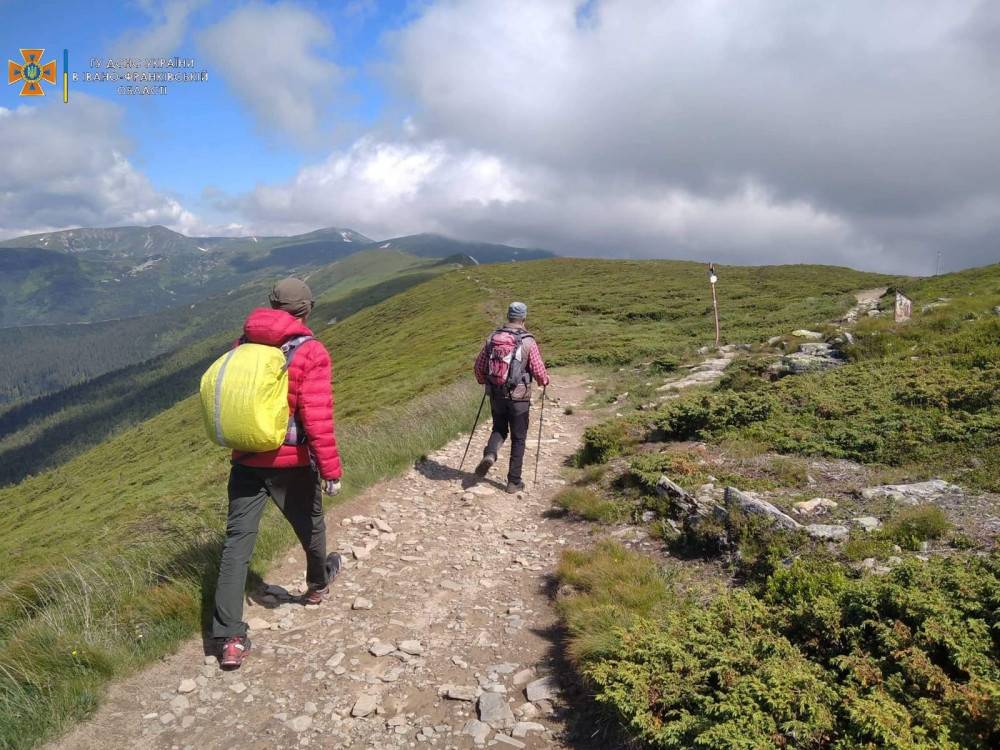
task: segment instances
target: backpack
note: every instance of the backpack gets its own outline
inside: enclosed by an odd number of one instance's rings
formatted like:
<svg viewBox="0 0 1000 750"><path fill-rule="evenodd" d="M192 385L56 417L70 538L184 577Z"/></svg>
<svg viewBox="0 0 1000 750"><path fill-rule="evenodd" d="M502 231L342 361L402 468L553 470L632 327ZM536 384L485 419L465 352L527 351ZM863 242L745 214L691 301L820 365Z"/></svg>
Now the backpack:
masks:
<svg viewBox="0 0 1000 750"><path fill-rule="evenodd" d="M487 382L496 392L501 390L508 396L518 385L531 383L531 376L527 366L523 343L525 339L533 340L533 336L523 329L515 330L500 328L491 335L487 342Z"/></svg>
<svg viewBox="0 0 1000 750"><path fill-rule="evenodd" d="M209 439L216 444L237 450L256 453L275 450L284 444L301 444L306 437L288 408L288 368L299 347L314 337L298 336L279 347L247 342L242 338L240 344L216 360L201 377L200 390L203 420Z"/></svg>

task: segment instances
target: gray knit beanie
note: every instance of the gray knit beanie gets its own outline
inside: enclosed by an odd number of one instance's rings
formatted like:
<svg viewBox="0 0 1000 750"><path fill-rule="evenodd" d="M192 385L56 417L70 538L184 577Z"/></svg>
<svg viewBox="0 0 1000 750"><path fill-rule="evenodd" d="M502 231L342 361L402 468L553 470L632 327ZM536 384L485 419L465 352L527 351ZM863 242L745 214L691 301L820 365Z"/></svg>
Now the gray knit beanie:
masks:
<svg viewBox="0 0 1000 750"><path fill-rule="evenodd" d="M522 321L526 319L527 313L527 307L525 303L516 301L509 305L507 316L509 321Z"/></svg>

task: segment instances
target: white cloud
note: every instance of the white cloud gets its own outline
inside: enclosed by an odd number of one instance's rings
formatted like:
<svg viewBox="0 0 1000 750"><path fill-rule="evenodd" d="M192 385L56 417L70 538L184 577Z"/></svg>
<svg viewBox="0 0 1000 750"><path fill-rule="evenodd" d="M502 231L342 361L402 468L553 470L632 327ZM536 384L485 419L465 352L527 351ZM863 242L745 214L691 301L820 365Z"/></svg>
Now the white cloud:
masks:
<svg viewBox="0 0 1000 750"><path fill-rule="evenodd" d="M749 0L736 4L708 0L441 0L420 6L415 20L386 36L388 81L410 110L401 127L361 139L281 184L262 185L236 202L246 224L303 229L322 224L351 225L373 236L426 231L544 246L564 253L707 258L731 262L828 262L897 271L924 272L937 249L946 248L956 266L996 260L1000 196L1000 67L988 64L1000 46L996 11L985 0L888 0L874 5L866 0Z"/></svg>
<svg viewBox="0 0 1000 750"><path fill-rule="evenodd" d="M197 225L197 219L175 199L160 192L129 161L127 151L128 138L121 128L121 112L115 105L78 93L69 107L58 104L20 107L14 110L0 108L0 143L43 144L38 150L31 148L10 148L0 162L0 236L9 237L76 226L101 226L135 224L162 224L180 231L192 231Z"/></svg>
<svg viewBox="0 0 1000 750"><path fill-rule="evenodd" d="M804 200L783 200L752 179L745 179L730 190L708 197L681 188L619 178L613 185L583 173L568 173L539 165L519 164L487 153L443 141L383 141L365 137L346 150L333 153L321 163L304 168L288 183L261 186L227 206L239 210L247 223L270 232L298 232L324 225L349 225L377 239L427 230L461 237L550 248L568 255L605 255L639 257L686 257L734 261L751 255L763 261L790 262L835 252L854 262L864 263L872 241L858 237L844 218L819 209Z"/></svg>
<svg viewBox="0 0 1000 750"><path fill-rule="evenodd" d="M251 110L265 129L277 129L301 138L312 138L321 130L324 118L335 97L342 75L338 67L320 54L332 42L332 32L318 15L287 2L275 5L254 4L239 8L198 36L199 50L211 64L211 70L219 72L233 91Z"/></svg>
<svg viewBox="0 0 1000 750"><path fill-rule="evenodd" d="M344 151L335 152L321 163L303 168L289 183L261 186L235 203L251 223L265 225L270 230L280 229L298 231L341 222L383 236L408 227L420 227L440 230L446 227L444 214L455 207L486 206L524 198L525 194L512 173L496 158L476 151L454 152L444 143L385 142L365 137Z"/></svg>
<svg viewBox="0 0 1000 750"><path fill-rule="evenodd" d="M112 45L113 55L134 57L155 56L169 56L178 54L187 33L190 15L198 8L205 4L206 0L146 0L139 4L153 20L153 25L149 29L128 32Z"/></svg>
<svg viewBox="0 0 1000 750"><path fill-rule="evenodd" d="M844 260L857 257L871 267L870 243L882 248L881 264L924 269L924 259L943 243L966 263L995 261L997 222L972 237L952 206L989 204L1000 191L1000 67L991 63L1000 44L996 5L985 0L890 0L875 4L862 0L746 0L737 4L702 0L447 0L426 5L417 20L389 36L391 81L410 104L422 135L490 153L508 163L532 163L561 175L560 187L578 174L607 186L609 205L628 199L618 185L643 185L647 195L687 195L703 204L722 206L749 183L768 191L772 205L809 205L818 216L836 216L860 245L812 250L809 259ZM934 215L934 232L901 231ZM685 232L693 249L709 229ZM729 238L735 249L746 239L738 233ZM775 246L767 257L786 252ZM977 219L995 213L979 209Z"/></svg>

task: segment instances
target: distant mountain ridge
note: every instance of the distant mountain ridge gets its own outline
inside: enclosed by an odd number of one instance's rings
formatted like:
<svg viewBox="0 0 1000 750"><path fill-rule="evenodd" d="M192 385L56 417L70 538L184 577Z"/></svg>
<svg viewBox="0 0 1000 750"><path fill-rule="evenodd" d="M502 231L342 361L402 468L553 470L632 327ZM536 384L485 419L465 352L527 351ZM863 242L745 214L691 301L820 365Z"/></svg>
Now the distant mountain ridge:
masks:
<svg viewBox="0 0 1000 750"><path fill-rule="evenodd" d="M0 327L40 324L85 323L144 315L181 304L189 304L251 282L291 273L304 273L366 249L388 248L425 258L469 257L468 264L505 262L553 257L548 250L458 240L434 234L419 234L377 241L349 228L331 227L291 236L191 237L157 225L73 229L29 235L0 242Z"/></svg>
<svg viewBox="0 0 1000 750"><path fill-rule="evenodd" d="M555 257L553 252L536 248L523 248L491 243L461 241L436 234L425 233L399 237L373 243L381 249L396 249L422 257L432 257L451 258L457 256L465 256L478 264L485 264L521 260L532 260Z"/></svg>

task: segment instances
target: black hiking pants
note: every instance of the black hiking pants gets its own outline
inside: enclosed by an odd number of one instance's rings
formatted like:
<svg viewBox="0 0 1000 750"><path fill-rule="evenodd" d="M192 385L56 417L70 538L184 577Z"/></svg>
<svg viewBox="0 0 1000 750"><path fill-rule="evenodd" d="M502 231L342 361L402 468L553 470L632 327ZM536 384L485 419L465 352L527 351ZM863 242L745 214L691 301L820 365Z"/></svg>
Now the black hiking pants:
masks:
<svg viewBox="0 0 1000 750"><path fill-rule="evenodd" d="M225 540L216 590L211 636L218 638L246 635L247 626L243 619L244 594L248 570L263 512L270 497L292 526L307 556L307 582L310 587L323 588L329 583L326 568L326 532L319 476L311 466L282 469L255 468L233 463L228 485L229 502Z"/></svg>
<svg viewBox="0 0 1000 750"><path fill-rule="evenodd" d="M530 400L516 400L492 394L490 399L493 422L492 432L483 455L491 454L495 457L509 433L511 440L510 457L507 482L520 483L522 478L522 469L529 424Z"/></svg>

